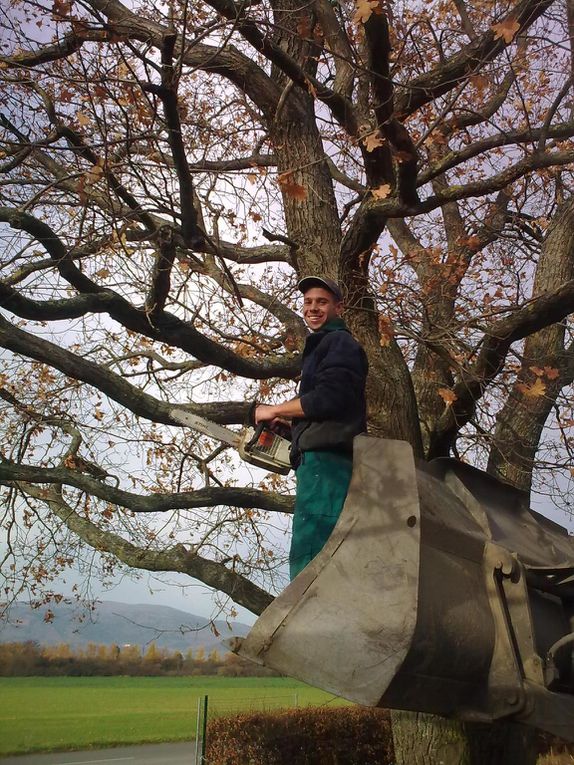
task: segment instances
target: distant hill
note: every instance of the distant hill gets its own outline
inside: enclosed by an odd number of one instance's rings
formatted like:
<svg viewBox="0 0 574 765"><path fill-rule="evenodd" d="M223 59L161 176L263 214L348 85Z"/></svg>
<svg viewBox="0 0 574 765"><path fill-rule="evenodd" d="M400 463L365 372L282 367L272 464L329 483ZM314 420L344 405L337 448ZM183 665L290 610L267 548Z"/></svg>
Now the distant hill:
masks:
<svg viewBox="0 0 574 765"><path fill-rule="evenodd" d="M214 622L220 637L211 632L208 619L167 606L122 603L111 601L100 602L92 613L63 602L33 610L28 604L17 603L10 606L7 621L0 623L0 643L33 641L43 645L66 643L75 648L91 643L122 646L128 644L144 646L155 640L157 646L183 652L203 646L206 650L223 649L222 640L232 636L245 636L250 629L248 625L232 621L232 631L224 620ZM44 618L48 609L54 613L53 619L47 623Z"/></svg>

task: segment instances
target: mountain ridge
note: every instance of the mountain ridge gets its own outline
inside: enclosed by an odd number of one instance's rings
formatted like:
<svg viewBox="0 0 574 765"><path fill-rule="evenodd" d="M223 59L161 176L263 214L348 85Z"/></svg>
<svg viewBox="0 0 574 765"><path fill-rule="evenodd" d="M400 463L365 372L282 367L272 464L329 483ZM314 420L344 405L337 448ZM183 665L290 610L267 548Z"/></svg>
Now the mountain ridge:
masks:
<svg viewBox="0 0 574 765"><path fill-rule="evenodd" d="M240 622L229 623L222 619L213 621L214 631L210 619L169 606L106 601L99 601L93 611L65 601L54 603L38 608L33 608L27 603L17 602L10 605L4 618L0 624L0 643L33 641L43 645L67 644L74 648L81 648L90 643L105 645L139 645L143 647L154 641L158 647L184 652L202 647L207 651L223 649L223 639L246 635L251 627Z"/></svg>

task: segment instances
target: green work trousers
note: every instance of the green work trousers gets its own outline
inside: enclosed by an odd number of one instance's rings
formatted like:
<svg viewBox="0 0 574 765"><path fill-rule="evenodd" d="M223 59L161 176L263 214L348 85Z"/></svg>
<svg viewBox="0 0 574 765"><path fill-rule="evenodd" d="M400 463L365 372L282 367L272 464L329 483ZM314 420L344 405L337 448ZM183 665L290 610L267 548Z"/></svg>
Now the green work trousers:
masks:
<svg viewBox="0 0 574 765"><path fill-rule="evenodd" d="M296 495L291 546L289 559L290 565L290 574L291 580L320 552L331 533L341 513L351 479L352 469L352 457L331 451L309 451L302 454L302 461L296 471Z"/></svg>

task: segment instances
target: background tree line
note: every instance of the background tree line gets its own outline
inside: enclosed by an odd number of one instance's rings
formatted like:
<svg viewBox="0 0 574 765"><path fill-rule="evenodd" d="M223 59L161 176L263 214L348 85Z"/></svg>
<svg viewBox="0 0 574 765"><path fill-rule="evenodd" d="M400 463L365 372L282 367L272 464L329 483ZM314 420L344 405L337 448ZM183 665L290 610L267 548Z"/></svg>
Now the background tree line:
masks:
<svg viewBox="0 0 574 765"><path fill-rule="evenodd" d="M277 673L249 662L231 653L220 654L216 649L208 653L201 647L195 650L189 649L185 652L158 647L153 640L148 646L130 645L123 646L89 643L84 647L74 648L64 643L48 646L29 641L5 643L0 644L0 676L106 676L119 675L142 676L194 676L215 675L232 677L253 676L273 676Z"/></svg>
<svg viewBox="0 0 574 765"><path fill-rule="evenodd" d="M284 584L284 534L292 509L290 482L239 469L231 451L178 425L170 412L178 406L226 425L241 426L252 398L271 401L294 393L306 330L298 313L297 279L319 272L339 280L347 297L346 320L369 355L368 411L370 434L408 441L420 460L450 456L467 461L529 495L532 490L568 510L574 442L574 332L574 152L573 65L574 0L262 0L257 2L156 0L21 0L5 5L0 63L0 233L3 239L0 281L0 390L2 523L8 540L5 567L9 595L41 596L69 568L109 578L117 568L183 574L259 614ZM429 741L429 725L410 741Z"/></svg>

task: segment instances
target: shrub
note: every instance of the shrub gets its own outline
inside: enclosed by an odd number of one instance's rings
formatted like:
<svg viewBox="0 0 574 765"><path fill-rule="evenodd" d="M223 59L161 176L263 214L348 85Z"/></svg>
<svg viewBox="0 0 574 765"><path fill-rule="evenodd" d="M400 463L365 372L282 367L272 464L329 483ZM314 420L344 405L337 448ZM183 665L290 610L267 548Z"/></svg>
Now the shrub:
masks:
<svg viewBox="0 0 574 765"><path fill-rule="evenodd" d="M539 755L538 765L560 765L568 763L574 764L574 744L566 741L549 733L540 731L538 734L537 747Z"/></svg>
<svg viewBox="0 0 574 765"><path fill-rule="evenodd" d="M209 765L318 765L391 765L393 757L390 717L387 710L354 707L328 708L305 708L278 712L243 714L213 719L208 724L206 740L206 758Z"/></svg>

